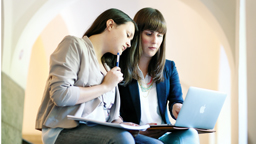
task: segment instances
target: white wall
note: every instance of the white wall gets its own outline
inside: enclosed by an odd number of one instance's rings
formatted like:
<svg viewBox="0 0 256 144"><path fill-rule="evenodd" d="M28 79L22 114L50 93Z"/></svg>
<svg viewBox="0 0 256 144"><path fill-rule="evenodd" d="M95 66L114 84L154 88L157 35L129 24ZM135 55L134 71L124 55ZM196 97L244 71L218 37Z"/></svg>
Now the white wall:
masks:
<svg viewBox="0 0 256 144"><path fill-rule="evenodd" d="M218 90L218 74L220 46L223 46L228 57L228 61L230 65L231 71L232 90L231 95L236 94L236 64L234 52L234 34L236 34L235 24L234 20L237 16L234 11L235 7L234 1L228 1L222 6L223 2L219 1L204 1L204 3L199 0L161 0L157 1L149 0L150 1L142 0L121 1L113 0L108 1L98 0L94 1L84 0L67 1L49 0L40 1L32 0L22 0L18 1L12 0L4 0L4 39L3 51L2 71L6 73L29 93L30 89L25 89L28 85L26 81L32 78L28 76L29 70L30 57L33 45L39 36L42 38L47 57L55 47L46 41L47 34L43 34L46 27L59 13L65 23L68 33L77 36L81 36L91 23L94 18L105 9L112 7L119 8L133 17L137 10L143 7L149 6L159 9L164 15L167 21L168 26L167 43L167 58L175 61L179 72L184 92L186 94L187 89L190 85ZM24 125L24 133L33 133L32 127L28 128ZM31 96L41 99L40 94L32 94ZM208 142L209 137L203 136L204 142ZM54 28L51 32L58 32ZM26 103L30 103L26 96ZM51 39L51 34L49 34L48 39ZM61 35L56 41L62 37ZM232 138L237 140L237 137ZM45 61L46 65L49 63ZM234 106L237 107L236 103Z"/></svg>
<svg viewBox="0 0 256 144"><path fill-rule="evenodd" d="M28 1L24 0L20 1L21 4L26 2L26 7L23 9L17 5L16 1L9 1L5 0L4 3L6 9L4 9L6 16L6 21L4 21L5 25L7 28L4 33L4 37L5 45L3 50L5 54L3 58L3 63L2 70L13 78L20 85L25 88L26 84L26 79L28 71L28 65L30 57L31 48L36 38L42 30L57 14L61 12L65 22L66 21L72 35L80 36L85 30L89 26L88 21L90 21L94 18L101 12L107 8L113 7L117 7L122 10L133 16L138 9L147 6L155 7L162 11L165 16L168 22L171 17L167 15L177 14L175 13L170 13L173 9L177 8L175 6L181 2L177 0L167 1L168 0L154 1L142 1L144 0L136 1L116 1L114 0L106 2L99 0L95 1L77 0L71 2L66 0L66 1L51 0L45 1L34 1L32 0ZM226 49L229 50L228 44L226 47L225 35L218 34L218 37L222 36L225 37L220 39ZM72 21L66 20L66 16L72 18ZM206 8L203 12L209 13ZM212 15L208 14L203 18L211 16ZM169 23L170 25L174 22L170 21ZM230 56L230 51L226 53ZM193 0L196 2L199 3L197 0ZM14 72L19 71L19 74ZM10 20L9 17L13 17ZM213 20L209 21L213 23ZM78 5L73 4L77 3ZM201 13L198 14L202 15Z"/></svg>
<svg viewBox="0 0 256 144"><path fill-rule="evenodd" d="M40 1L32 0L24 0L18 1L14 0L8 1L10 0L3 0L4 8L3 10L5 19L3 23L5 27L3 36L4 35L3 39L4 43L3 49L2 70L4 72L9 76L23 88L27 87L26 86L28 70L29 62L31 53L31 49L34 43L38 36L44 28L59 12L63 8L76 1L76 0L71 1L67 0L44 0ZM24 7L21 5L25 5Z"/></svg>

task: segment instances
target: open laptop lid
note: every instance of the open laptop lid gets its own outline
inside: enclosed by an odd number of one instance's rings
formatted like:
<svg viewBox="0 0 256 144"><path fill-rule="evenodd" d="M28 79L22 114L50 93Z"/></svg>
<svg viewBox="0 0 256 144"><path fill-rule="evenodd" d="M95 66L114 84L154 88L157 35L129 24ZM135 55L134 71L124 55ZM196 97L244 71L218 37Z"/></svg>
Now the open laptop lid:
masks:
<svg viewBox="0 0 256 144"><path fill-rule="evenodd" d="M226 97L226 94L221 92L206 89L194 87L190 87L184 102L177 119L175 125L175 126L188 127L198 128L205 129L213 129L215 125Z"/></svg>

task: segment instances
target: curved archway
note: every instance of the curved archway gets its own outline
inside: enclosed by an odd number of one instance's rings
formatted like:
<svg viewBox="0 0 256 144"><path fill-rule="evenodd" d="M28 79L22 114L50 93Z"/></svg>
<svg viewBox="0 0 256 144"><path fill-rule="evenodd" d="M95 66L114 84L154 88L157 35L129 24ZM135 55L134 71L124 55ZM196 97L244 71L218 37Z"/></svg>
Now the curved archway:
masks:
<svg viewBox="0 0 256 144"><path fill-rule="evenodd" d="M31 51L32 46L43 29L61 10L62 9L71 3L67 0L59 2L55 2L59 4L58 5L54 4L53 0L50 0L43 5L34 15L28 23L26 27L24 29L17 44L12 62L11 72L11 76L22 86L26 89L26 85L28 70L29 63ZM199 13L203 18L205 20L209 23L215 31L218 37L222 43L228 57L230 66L231 67L231 71L234 71L234 56L233 56L231 47L227 38L219 23L218 22L207 8L203 3L199 1L195 2L196 1L191 2L185 1L187 2L183 2ZM18 60L18 58L22 53L23 51L23 57L22 61ZM39 23L38 18L43 19L43 23ZM17 74L17 72L18 71L21 73Z"/></svg>
<svg viewBox="0 0 256 144"><path fill-rule="evenodd" d="M235 69L235 65L234 60L235 62L234 54L235 48L230 45L235 46L235 44L231 44L227 37L228 35L223 30L223 28L220 23L207 7L207 6L202 3L201 1L197 0L189 1L185 0L181 0L183 3L187 5L193 9L209 24L216 33L226 52L229 63L232 71L236 70ZM217 16L219 16L218 14Z"/></svg>
<svg viewBox="0 0 256 144"><path fill-rule="evenodd" d="M226 65L224 67L222 62L221 64L220 62L220 73L219 80L221 83L221 78L229 81L228 87L223 85L225 84L219 84L219 89L223 91L223 87L226 87L226 89L224 88L224 91L226 91L228 95L224 106L222 111L224 111L219 117L220 122L217 122L216 126L217 131L216 134L209 138L209 140L213 139L217 140L216 143L231 143L232 139L231 132L231 124L230 126L226 125L231 123L231 113L234 111L231 109L231 105L232 99L230 95L233 94L233 90L236 85L237 84L230 83L236 81L235 78L236 69L235 68L235 40L231 41L230 33L225 32L225 28L227 28L227 25L220 25L224 23L228 24L226 23L228 22L220 22L220 20L223 20L223 16L219 13L214 15L211 8L207 7L208 5L205 4L199 0L195 0L191 1L182 0L182 2L190 7L196 11L212 28L215 32L218 37L218 38L221 43L221 54L220 60L221 58ZM235 34L235 28L234 29L231 33ZM222 70L228 67L231 69L226 70ZM235 27L235 24L236 23L231 23L234 25L231 27ZM219 131L222 133L218 134L218 132ZM211 3L211 0L207 2ZM236 16L235 12L233 16ZM232 124L233 128L235 124ZM221 85L222 87L221 89L220 87ZM229 73L226 72L228 71ZM223 128L226 127L228 128Z"/></svg>
<svg viewBox="0 0 256 144"><path fill-rule="evenodd" d="M63 0L56 1L52 0L49 0L38 9L27 23L20 36L17 42L17 44L15 48L11 62L10 75L14 81L16 81L19 85L25 89L26 85L28 71L29 63L31 52L32 47L37 38L41 32L50 21L64 8L69 4L70 4L75 1Z"/></svg>

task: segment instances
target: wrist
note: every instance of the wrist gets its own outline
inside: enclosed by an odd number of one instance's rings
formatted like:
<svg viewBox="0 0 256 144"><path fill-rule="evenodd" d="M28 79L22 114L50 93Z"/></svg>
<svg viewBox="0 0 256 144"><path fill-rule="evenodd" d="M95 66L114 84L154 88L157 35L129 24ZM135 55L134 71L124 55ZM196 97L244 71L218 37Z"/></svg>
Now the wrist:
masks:
<svg viewBox="0 0 256 144"><path fill-rule="evenodd" d="M112 121L112 123L116 123L120 124L124 122L123 121L119 116L119 118Z"/></svg>
<svg viewBox="0 0 256 144"><path fill-rule="evenodd" d="M110 91L107 85L102 83L101 86L104 94L105 93L107 92Z"/></svg>

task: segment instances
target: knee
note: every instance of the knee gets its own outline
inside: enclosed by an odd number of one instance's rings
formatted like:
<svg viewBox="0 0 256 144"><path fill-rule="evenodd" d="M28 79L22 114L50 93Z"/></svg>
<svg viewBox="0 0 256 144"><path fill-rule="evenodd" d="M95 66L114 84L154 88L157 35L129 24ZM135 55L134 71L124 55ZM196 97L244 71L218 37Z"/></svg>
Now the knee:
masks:
<svg viewBox="0 0 256 144"><path fill-rule="evenodd" d="M184 141L185 143L189 142L195 144L199 144L200 142L198 133L194 128L190 128L183 133L181 138L183 142Z"/></svg>
<svg viewBox="0 0 256 144"><path fill-rule="evenodd" d="M163 142L161 140L153 138L140 134L136 137L135 136L135 141L136 143L149 144L163 144Z"/></svg>
<svg viewBox="0 0 256 144"><path fill-rule="evenodd" d="M135 141L132 135L127 131L123 131L115 135L112 135L111 142L109 143L122 144L120 143L125 144L134 144L135 142Z"/></svg>
<svg viewBox="0 0 256 144"><path fill-rule="evenodd" d="M197 129L196 131L194 128L190 128L185 132L189 135L195 136L199 136L198 135Z"/></svg>
<svg viewBox="0 0 256 144"><path fill-rule="evenodd" d="M180 144L198 144L200 143L199 138L198 132L195 129L191 128L190 129L183 131L177 131L169 133L166 134L161 137L160 140L167 144L171 144L175 143Z"/></svg>

